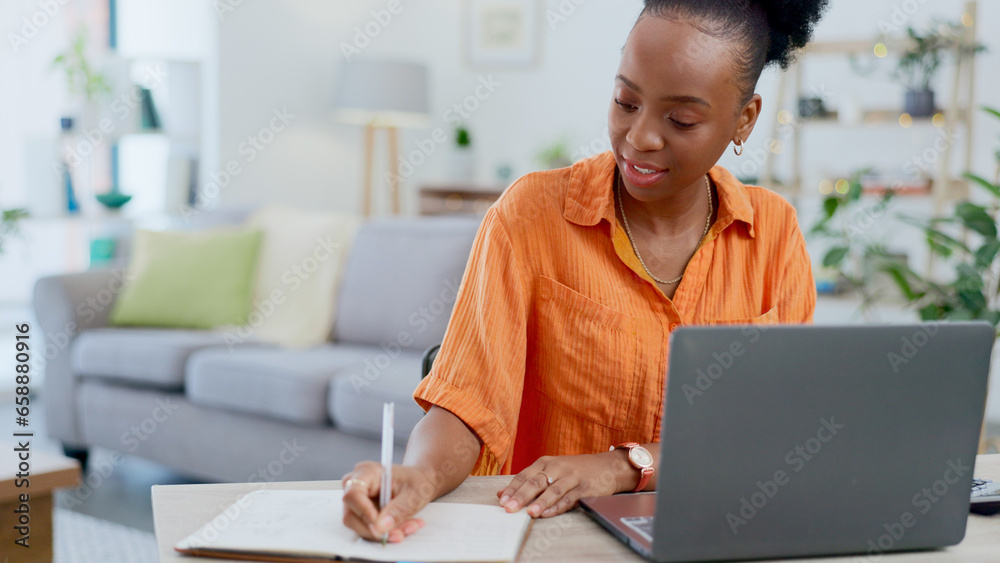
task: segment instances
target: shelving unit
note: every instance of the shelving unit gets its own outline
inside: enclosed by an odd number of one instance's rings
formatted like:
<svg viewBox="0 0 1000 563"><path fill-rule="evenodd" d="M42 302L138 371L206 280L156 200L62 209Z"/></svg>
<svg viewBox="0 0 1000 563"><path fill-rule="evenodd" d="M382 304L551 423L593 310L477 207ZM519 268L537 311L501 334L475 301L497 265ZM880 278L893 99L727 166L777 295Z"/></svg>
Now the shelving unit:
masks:
<svg viewBox="0 0 1000 563"><path fill-rule="evenodd" d="M822 118L817 117L804 119L799 117L797 102L802 95L803 67L812 58L818 56L844 56L873 54L877 41L871 40L814 42L808 45L789 69L780 75L777 101L778 113L771 125L771 139L779 139L779 129L791 126L792 134L790 145L792 172L789 181L782 183L777 182L775 170L780 151L768 150L760 181L762 185L794 199L803 192L802 159L803 152L802 129L806 127L818 127L901 126L901 120L908 121L909 127L934 126L943 128L946 138L953 138L957 128L961 128L964 152L956 157L962 158L962 170L971 169L971 156L973 116L976 109L974 101L975 57L972 47L976 44L977 1L968 1L964 5L962 34L953 49L954 73L947 104L940 116L915 118L903 113L900 109L879 108L862 111L859 123L843 123L835 111ZM932 179L931 192L935 214L940 212L946 202L967 197L970 188L966 179L951 176L950 169L955 154L954 143L948 143L937 160L937 167ZM909 39L890 38L883 41L889 56L904 50L909 46ZM790 101L788 91L794 90Z"/></svg>

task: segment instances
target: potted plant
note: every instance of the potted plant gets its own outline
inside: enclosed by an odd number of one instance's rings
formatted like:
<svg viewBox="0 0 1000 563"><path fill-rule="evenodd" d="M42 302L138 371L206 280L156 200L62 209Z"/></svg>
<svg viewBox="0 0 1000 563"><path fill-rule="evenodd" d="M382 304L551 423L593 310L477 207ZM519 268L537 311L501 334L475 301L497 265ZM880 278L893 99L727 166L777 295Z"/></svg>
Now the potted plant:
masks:
<svg viewBox="0 0 1000 563"><path fill-rule="evenodd" d="M2 255L5 249L5 243L9 237L19 235L19 221L29 215L25 209L16 208L14 209L8 209L0 211L0 255Z"/></svg>
<svg viewBox="0 0 1000 563"><path fill-rule="evenodd" d="M451 163L451 175L453 180L467 182L473 180L475 176L475 163L469 130L464 125L456 127L455 134L455 149L452 154Z"/></svg>
<svg viewBox="0 0 1000 563"><path fill-rule="evenodd" d="M844 198L826 198L821 221L812 230L838 239L823 259L824 265L839 270L862 299L862 309L868 307L881 296L872 294L869 280L854 271L851 256L865 256L877 264L877 269L889 275L898 294L926 321L955 320L984 320L996 326L1000 325L1000 205L1000 151L996 151L997 172L992 180L968 172L963 175L973 184L987 191L991 200L985 204L963 201L957 203L950 214L938 217L920 217L897 215L899 220L919 229L930 253L938 258L951 273L946 282L937 277L918 273L903 262L890 259L883 249L845 231L838 237L839 231L831 226L839 221L854 230L858 223L848 215L860 196L860 186ZM1000 119L1000 111L992 108L982 108L986 113ZM878 217L886 215L888 200L878 210Z"/></svg>
<svg viewBox="0 0 1000 563"><path fill-rule="evenodd" d="M572 160L569 154L569 143L567 139L561 138L541 150L536 157L537 161L546 169L554 169L566 167L572 165Z"/></svg>
<svg viewBox="0 0 1000 563"><path fill-rule="evenodd" d="M111 87L107 78L95 69L88 59L86 50L87 42L87 31L85 27L81 26L72 38L69 49L63 53L56 56L52 63L52 69L61 68L65 73L67 91L71 97L82 100L85 105L96 103L102 96L111 93Z"/></svg>
<svg viewBox="0 0 1000 563"><path fill-rule="evenodd" d="M935 112L934 90L930 87L937 71L947 57L961 47L962 25L958 23L937 21L924 33L911 27L906 28L909 44L900 57L892 76L906 89L904 111L914 117L927 117ZM972 47L974 53L985 49L981 44Z"/></svg>
<svg viewBox="0 0 1000 563"><path fill-rule="evenodd" d="M825 240L828 246L822 260L822 267L833 275L832 292L851 291L861 300L859 311L867 322L875 322L873 305L885 297L890 282L881 271L882 260L907 261L905 256L889 252L882 241L873 236L874 227L885 214L895 194L889 189L876 201L870 203L862 199L863 190L861 180L870 170L866 168L855 172L838 184L845 189L834 191L823 200L823 208L819 218L809 231L810 238Z"/></svg>

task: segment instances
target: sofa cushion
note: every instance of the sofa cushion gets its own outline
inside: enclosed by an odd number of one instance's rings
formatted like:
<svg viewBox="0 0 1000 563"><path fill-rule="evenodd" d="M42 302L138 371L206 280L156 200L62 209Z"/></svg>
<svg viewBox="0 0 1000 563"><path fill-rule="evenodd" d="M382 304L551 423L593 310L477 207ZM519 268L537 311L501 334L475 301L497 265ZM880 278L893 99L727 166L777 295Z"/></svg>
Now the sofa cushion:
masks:
<svg viewBox="0 0 1000 563"><path fill-rule="evenodd" d="M427 217L414 219L389 219L372 221L362 226L358 232L343 275L333 336L335 341L377 346L397 344L407 349L421 351L442 340L481 218L477 217Z"/></svg>
<svg viewBox="0 0 1000 563"><path fill-rule="evenodd" d="M231 352L227 349L204 350L192 355L188 363L185 384L186 395L192 403L267 416L301 424L328 424L326 401L330 378L344 367L356 365L375 355L378 349L348 345L326 345L302 350L287 350L274 347L241 347Z"/></svg>
<svg viewBox="0 0 1000 563"><path fill-rule="evenodd" d="M242 228L223 227L199 232L175 232L140 230L135 233L133 255L127 274L130 282L114 302L110 320L112 325L206 329L223 326L245 324L253 306L253 295L258 257L263 235L261 231Z"/></svg>
<svg viewBox="0 0 1000 563"><path fill-rule="evenodd" d="M181 388L184 382L184 366L191 354L200 349L224 344L224 335L220 333L192 330L132 328L96 328L82 332L73 342L71 364L74 375L124 380L137 385L173 390Z"/></svg>
<svg viewBox="0 0 1000 563"><path fill-rule="evenodd" d="M405 443L414 427L424 413L413 398L413 393L420 380L422 354L403 351L395 359L391 359L385 354L378 355L362 363L340 369L330 383L328 404L330 416L336 428L342 431L376 440L381 440L383 402L394 402L394 434L397 442Z"/></svg>

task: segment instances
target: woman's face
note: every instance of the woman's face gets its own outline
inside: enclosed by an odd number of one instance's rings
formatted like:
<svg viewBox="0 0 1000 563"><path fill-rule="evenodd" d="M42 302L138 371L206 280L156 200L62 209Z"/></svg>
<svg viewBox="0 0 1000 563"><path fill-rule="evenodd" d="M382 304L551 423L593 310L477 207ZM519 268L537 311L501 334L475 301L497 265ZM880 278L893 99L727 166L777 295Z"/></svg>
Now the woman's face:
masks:
<svg viewBox="0 0 1000 563"><path fill-rule="evenodd" d="M689 24L646 15L637 22L624 48L609 112L609 129L613 152L629 193L635 198L647 202L661 200L701 180L702 175L716 163L730 142L737 138L745 140L753 126L760 106L760 98L758 94L745 106L739 106L741 93L729 55L733 45L705 34Z"/></svg>

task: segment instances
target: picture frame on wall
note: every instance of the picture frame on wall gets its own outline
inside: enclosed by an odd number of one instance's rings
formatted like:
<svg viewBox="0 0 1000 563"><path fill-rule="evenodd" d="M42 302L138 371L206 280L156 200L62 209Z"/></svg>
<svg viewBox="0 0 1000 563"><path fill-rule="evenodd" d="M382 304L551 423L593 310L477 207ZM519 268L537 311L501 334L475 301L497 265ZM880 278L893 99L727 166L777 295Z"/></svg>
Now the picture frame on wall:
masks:
<svg viewBox="0 0 1000 563"><path fill-rule="evenodd" d="M466 62L472 67L529 67L535 65L539 59L541 22L540 5L539 0L465 0L466 6L465 29L466 45Z"/></svg>

